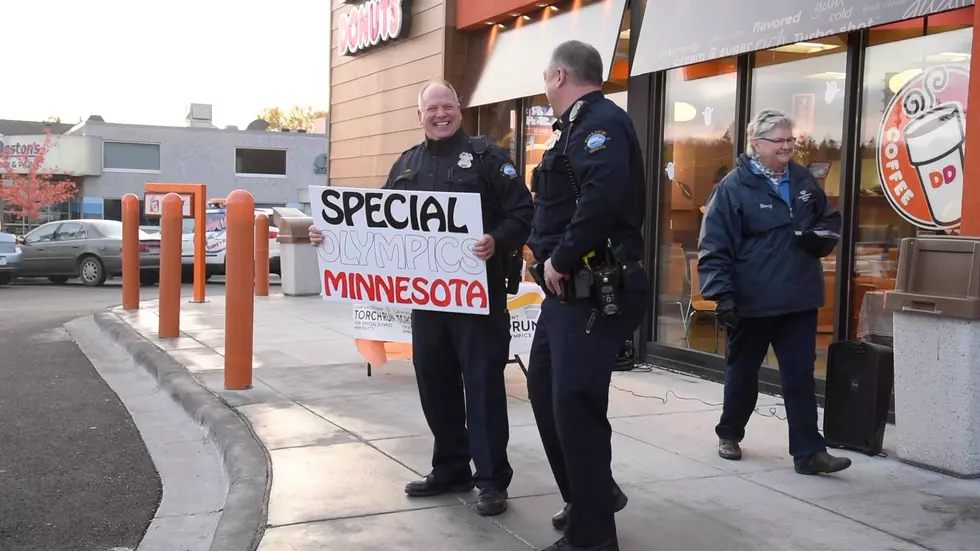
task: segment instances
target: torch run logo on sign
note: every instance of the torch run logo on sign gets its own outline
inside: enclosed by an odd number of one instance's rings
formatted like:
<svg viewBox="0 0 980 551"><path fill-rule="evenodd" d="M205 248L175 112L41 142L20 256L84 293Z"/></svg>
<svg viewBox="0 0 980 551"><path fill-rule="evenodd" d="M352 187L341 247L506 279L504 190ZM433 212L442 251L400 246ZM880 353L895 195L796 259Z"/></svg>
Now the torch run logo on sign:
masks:
<svg viewBox="0 0 980 551"><path fill-rule="evenodd" d="M895 211L911 224L926 230L951 230L960 226L963 187L965 119L969 80L968 68L959 65L944 64L932 67L908 81L894 96L885 110L878 133L877 167L884 194Z"/></svg>
<svg viewBox="0 0 980 551"><path fill-rule="evenodd" d="M338 48L341 55L354 55L383 43L395 40L408 35L411 17L410 8L410 0L368 0L362 3L353 5L348 13L341 15L339 23L339 41Z"/></svg>

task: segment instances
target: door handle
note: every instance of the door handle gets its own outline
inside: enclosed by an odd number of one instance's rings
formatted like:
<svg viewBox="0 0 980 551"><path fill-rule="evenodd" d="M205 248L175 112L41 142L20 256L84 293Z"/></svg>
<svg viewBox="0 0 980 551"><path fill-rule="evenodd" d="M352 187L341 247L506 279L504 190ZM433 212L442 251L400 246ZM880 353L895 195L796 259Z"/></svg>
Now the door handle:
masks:
<svg viewBox="0 0 980 551"><path fill-rule="evenodd" d="M78 245L74 245L70 248L74 249L78 249L81 247Z"/></svg>

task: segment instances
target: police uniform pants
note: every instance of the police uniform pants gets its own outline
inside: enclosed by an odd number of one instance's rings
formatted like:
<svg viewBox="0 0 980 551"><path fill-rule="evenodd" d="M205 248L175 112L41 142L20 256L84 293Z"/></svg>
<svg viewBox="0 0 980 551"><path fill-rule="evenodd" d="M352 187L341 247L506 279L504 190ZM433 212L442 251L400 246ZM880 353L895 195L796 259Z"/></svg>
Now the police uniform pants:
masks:
<svg viewBox="0 0 980 551"><path fill-rule="evenodd" d="M477 487L507 490L513 475L506 452L509 436L509 429L504 371L508 360L510 337L510 317L506 310L480 315L415 310L412 315L413 360L423 412L435 439L432 462L433 474L438 480L453 483L469 480L472 475ZM475 466L475 477L470 470L471 457Z"/></svg>
<svg viewBox="0 0 980 551"><path fill-rule="evenodd" d="M780 373L782 393L789 427L789 451L797 464L814 453L826 450L825 442L818 430L814 369L818 313L815 309L778 316L741 319L728 336L723 413L715 431L719 438L740 442L745 437L745 428L756 406L758 394L758 372L771 344L776 356Z"/></svg>
<svg viewBox="0 0 980 551"><path fill-rule="evenodd" d="M607 317L596 315L589 333L585 332L592 312L590 303L581 301L564 304L552 297L545 298L536 327L529 358L528 391L539 432L552 470L564 501L572 504L565 533L566 540L572 545L586 547L617 539L613 507L613 480L611 472L611 429L607 416L610 380L618 352L638 326L646 310L647 298L645 275L636 274L638 290L620 294L621 314Z"/></svg>

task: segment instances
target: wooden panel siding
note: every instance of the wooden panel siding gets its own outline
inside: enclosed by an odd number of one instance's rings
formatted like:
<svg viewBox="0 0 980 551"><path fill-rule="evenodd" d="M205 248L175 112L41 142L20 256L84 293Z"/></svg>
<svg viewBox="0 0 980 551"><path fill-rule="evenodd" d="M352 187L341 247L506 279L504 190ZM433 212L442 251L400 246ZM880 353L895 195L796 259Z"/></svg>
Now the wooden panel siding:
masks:
<svg viewBox="0 0 980 551"><path fill-rule="evenodd" d="M399 154L424 138L417 121L417 98L419 87L428 80L444 78L446 62L446 0L413 0L411 28L408 36L387 44L377 46L356 56L340 56L338 48L340 16L351 8L337 0L333 0L333 43L331 48L330 109L331 113L329 183L335 186L374 188L381 186Z"/></svg>

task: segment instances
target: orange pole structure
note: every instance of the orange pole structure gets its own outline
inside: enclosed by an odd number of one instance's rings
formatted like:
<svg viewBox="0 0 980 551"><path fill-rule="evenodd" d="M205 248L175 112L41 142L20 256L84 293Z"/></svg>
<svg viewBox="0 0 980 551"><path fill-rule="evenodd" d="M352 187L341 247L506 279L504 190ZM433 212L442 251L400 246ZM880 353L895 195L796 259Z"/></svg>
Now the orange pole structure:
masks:
<svg viewBox="0 0 980 551"><path fill-rule="evenodd" d="M163 200L161 223L161 242L159 296L159 338L178 338L179 332L181 281L182 203L181 197L175 193L168 193Z"/></svg>
<svg viewBox="0 0 980 551"><path fill-rule="evenodd" d="M964 152L964 183L961 213L960 233L964 236L980 237L980 108L969 109L966 109L966 122ZM977 36L977 30L980 26L980 8L973 7L973 28L974 38L971 46L970 75L968 91L968 102L980 107L980 36Z"/></svg>
<svg viewBox="0 0 980 551"><path fill-rule="evenodd" d="M225 369L225 389L230 390L244 390L252 387L253 322L254 316L254 273L255 261L254 228L255 224L254 197L244 190L236 190L228 195L226 202L226 287Z"/></svg>
<svg viewBox="0 0 980 551"><path fill-rule="evenodd" d="M269 222L268 217L265 213L260 213L255 216L254 230L255 248L254 262L255 266L255 296L269 296L269 273L270 269L269 246Z"/></svg>
<svg viewBox="0 0 980 551"><path fill-rule="evenodd" d="M205 303L206 276L206 260L205 256L206 242L206 200L204 192L202 188L197 194L194 201L194 217L195 223L194 246L193 291L193 302L198 303Z"/></svg>
<svg viewBox="0 0 980 551"><path fill-rule="evenodd" d="M123 237L122 242L122 291L123 309L128 310L134 310L139 308L140 296L140 266L139 243L139 199L135 194L129 193L122 198Z"/></svg>

